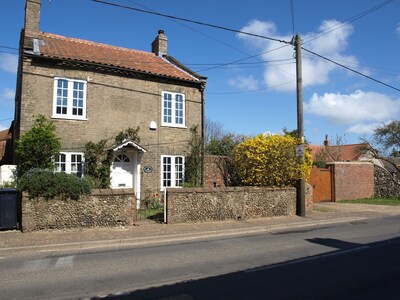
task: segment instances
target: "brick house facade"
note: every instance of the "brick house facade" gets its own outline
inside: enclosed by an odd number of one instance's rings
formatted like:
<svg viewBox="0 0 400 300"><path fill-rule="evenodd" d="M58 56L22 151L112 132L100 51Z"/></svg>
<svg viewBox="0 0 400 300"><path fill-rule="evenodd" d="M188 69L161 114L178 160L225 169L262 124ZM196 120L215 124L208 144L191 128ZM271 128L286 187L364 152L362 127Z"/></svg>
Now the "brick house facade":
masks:
<svg viewBox="0 0 400 300"><path fill-rule="evenodd" d="M168 40L161 29L152 44L152 53L129 49L46 33L39 31L40 0L26 0L25 26L21 33L19 67L17 83L14 138L16 139L32 127L36 115L42 114L55 123L58 136L61 138L61 156L55 159L58 170L80 174L84 161L83 153L85 144L90 141L95 142L114 137L120 132L126 129L139 127L140 144L130 141L125 141L120 145L108 145L113 153L113 162L111 180L112 188L134 188L138 199L141 191L157 193L166 186L177 186L183 179L183 170L190 137L190 128L197 125L201 130L202 137L204 130L204 93L206 79L185 67L167 53Z"/></svg>

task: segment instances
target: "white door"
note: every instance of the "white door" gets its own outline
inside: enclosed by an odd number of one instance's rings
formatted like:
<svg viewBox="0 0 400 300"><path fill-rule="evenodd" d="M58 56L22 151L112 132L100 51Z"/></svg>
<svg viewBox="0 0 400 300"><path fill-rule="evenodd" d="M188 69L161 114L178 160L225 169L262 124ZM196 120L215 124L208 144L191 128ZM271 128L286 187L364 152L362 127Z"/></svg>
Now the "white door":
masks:
<svg viewBox="0 0 400 300"><path fill-rule="evenodd" d="M113 164L112 168L111 181L112 188L133 188L133 169L132 156L130 153L120 154L116 153Z"/></svg>

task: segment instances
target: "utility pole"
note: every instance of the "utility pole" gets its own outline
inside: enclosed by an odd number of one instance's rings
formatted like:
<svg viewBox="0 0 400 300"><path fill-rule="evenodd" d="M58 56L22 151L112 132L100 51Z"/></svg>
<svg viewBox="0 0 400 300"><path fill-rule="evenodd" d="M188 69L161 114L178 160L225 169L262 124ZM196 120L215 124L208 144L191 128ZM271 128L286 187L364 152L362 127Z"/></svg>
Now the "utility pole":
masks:
<svg viewBox="0 0 400 300"><path fill-rule="evenodd" d="M296 65L297 99L297 127L298 137L300 140L300 144L297 149L297 155L301 164L304 162L304 133L303 110L303 103L302 80L302 72L301 49L301 37L297 34L294 38L294 43L296 54ZM306 216L305 205L305 180L300 178L297 182L297 189L296 214L299 216L304 217Z"/></svg>

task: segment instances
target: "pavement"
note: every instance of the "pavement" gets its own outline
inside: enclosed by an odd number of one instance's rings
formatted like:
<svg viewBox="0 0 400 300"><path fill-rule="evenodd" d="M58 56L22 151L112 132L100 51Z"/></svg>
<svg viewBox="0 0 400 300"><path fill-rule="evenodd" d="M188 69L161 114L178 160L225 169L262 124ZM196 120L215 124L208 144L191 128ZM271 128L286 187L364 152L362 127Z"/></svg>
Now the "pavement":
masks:
<svg viewBox="0 0 400 300"><path fill-rule="evenodd" d="M278 231L300 228L318 227L324 225L357 222L364 220L400 215L400 206L392 206L338 203L329 202L314 204L312 208L307 210L306 217L292 216L272 217L248 220L182 224L139 223L135 226L108 228L73 229L65 230L47 230L24 233L16 230L0 231L0 259L11 256L38 253L47 253L51 255L61 255L68 252L86 253L93 251L104 251L114 249L122 249L130 247L148 247L166 243L187 242L199 240L219 238Z"/></svg>

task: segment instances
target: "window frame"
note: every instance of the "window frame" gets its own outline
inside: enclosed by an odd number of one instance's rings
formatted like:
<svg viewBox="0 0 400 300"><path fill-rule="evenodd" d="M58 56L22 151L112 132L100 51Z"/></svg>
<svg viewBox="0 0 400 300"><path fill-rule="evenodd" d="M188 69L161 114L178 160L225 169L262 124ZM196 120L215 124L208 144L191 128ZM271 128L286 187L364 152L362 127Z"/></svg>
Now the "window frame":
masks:
<svg viewBox="0 0 400 300"><path fill-rule="evenodd" d="M85 160L84 153L82 152L60 152L58 157L61 157L63 154L65 158L65 161L59 162L57 162L57 158L54 159L55 165L55 172L64 172L68 174L74 174L78 177L80 178L84 177L84 164ZM73 166L76 162L72 161L72 156L76 156L80 155L81 159L80 163L81 167L80 171L81 175L80 176L76 175L79 173L79 168L75 171L74 169L73 171ZM64 165L64 171L63 168L58 167L62 165Z"/></svg>
<svg viewBox="0 0 400 300"><path fill-rule="evenodd" d="M87 120L86 114L87 98L87 81L83 80L74 79L59 77L54 77L53 90L53 99L52 118L64 119L81 120ZM57 103L58 97L58 89L59 91L58 83L62 80L67 82L66 94L67 92L66 99L66 105L62 106L66 108L66 113L57 113L57 109L58 107ZM74 106L74 92L75 90L74 83L79 83L83 84L82 93L82 98L78 97L77 101L82 101L82 115L74 115L73 112L74 108L81 108L78 106Z"/></svg>
<svg viewBox="0 0 400 300"><path fill-rule="evenodd" d="M164 191L166 187L167 188L181 188L182 186L176 184L178 179L179 181L180 179L180 183L184 183L185 169L185 156L181 155L161 155L160 182L161 191ZM164 185L164 158L170 158L171 160L169 174L170 172L170 176L169 179L172 185L168 186ZM177 176L176 176L178 172L181 173L181 178L177 179ZM181 158L181 163L177 163L176 159ZM176 170L176 166L181 166L181 170Z"/></svg>
<svg viewBox="0 0 400 300"><path fill-rule="evenodd" d="M176 92L162 91L161 96L161 126L171 127L186 128L186 101L185 94ZM165 99L164 99L166 94L171 95L171 108L165 108ZM171 121L165 121L165 117L170 115L165 114L165 109L171 109L171 114L170 114ZM182 118L182 123L177 122L177 118ZM181 99L177 101L177 96L181 97ZM176 106L181 103L181 108Z"/></svg>

